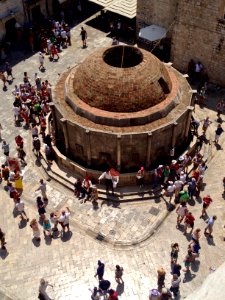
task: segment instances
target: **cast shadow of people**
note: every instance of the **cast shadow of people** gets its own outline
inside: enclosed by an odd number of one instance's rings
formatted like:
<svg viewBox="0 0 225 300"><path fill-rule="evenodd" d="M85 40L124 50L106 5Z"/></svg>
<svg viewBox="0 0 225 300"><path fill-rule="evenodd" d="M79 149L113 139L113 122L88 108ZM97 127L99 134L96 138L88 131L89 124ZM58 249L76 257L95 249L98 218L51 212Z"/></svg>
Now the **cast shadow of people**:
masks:
<svg viewBox="0 0 225 300"><path fill-rule="evenodd" d="M42 240L38 240L35 238L33 238L32 241L35 247L40 247L41 241Z"/></svg>
<svg viewBox="0 0 225 300"><path fill-rule="evenodd" d="M116 291L120 297L124 292L124 282L120 283L118 283L116 290Z"/></svg>
<svg viewBox="0 0 225 300"><path fill-rule="evenodd" d="M214 242L213 238L212 238L207 235L206 236L205 234L208 245L212 246L216 246L215 242Z"/></svg>
<svg viewBox="0 0 225 300"><path fill-rule="evenodd" d="M193 280L196 276L197 275L190 272L185 272L183 280L183 283L189 282Z"/></svg>
<svg viewBox="0 0 225 300"><path fill-rule="evenodd" d="M26 227L27 226L27 222L29 222L25 219L21 219L19 225L18 225L20 230L21 229L22 229Z"/></svg>
<svg viewBox="0 0 225 300"><path fill-rule="evenodd" d="M73 234L71 231L65 231L67 232L62 232L61 237L62 242L66 242L70 240Z"/></svg>
<svg viewBox="0 0 225 300"><path fill-rule="evenodd" d="M0 249L0 256L3 260L7 258L6 257L10 254L9 253L7 249Z"/></svg>
<svg viewBox="0 0 225 300"><path fill-rule="evenodd" d="M200 265L200 261L199 260L195 260L191 265L191 270L194 272L198 272Z"/></svg>

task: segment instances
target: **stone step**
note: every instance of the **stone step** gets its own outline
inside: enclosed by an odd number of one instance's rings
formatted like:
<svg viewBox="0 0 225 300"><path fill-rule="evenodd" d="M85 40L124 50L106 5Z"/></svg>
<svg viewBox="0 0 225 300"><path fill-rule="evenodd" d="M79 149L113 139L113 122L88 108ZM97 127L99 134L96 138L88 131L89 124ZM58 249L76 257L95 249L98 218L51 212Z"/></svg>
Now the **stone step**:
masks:
<svg viewBox="0 0 225 300"><path fill-rule="evenodd" d="M113 196L111 193L106 193L105 187L101 184L97 184L98 192L98 196L100 200L114 202L137 202L144 201L161 197L161 188L152 189L146 186L141 190L137 187L118 187ZM73 181L74 183L75 178L70 177L70 179L66 177L66 173L59 169L55 162L49 169L46 161L43 156L41 160L41 165L43 169L50 179L55 181L72 191L74 190Z"/></svg>

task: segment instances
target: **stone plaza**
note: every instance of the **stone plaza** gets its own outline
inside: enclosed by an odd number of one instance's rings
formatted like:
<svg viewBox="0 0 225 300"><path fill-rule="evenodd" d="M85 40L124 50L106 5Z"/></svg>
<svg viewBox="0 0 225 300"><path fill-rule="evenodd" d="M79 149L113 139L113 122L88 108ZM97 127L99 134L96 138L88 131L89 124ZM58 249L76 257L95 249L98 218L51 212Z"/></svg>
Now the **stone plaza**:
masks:
<svg viewBox="0 0 225 300"><path fill-rule="evenodd" d="M97 285L98 281L94 276L98 259L103 260L105 264L105 277L111 281L112 288L117 289L121 300L143 300L148 298L149 290L157 287L157 268L162 265L167 272L166 279L166 286L170 286L171 279L170 270L170 248L172 242L178 242L180 246L179 261L182 265L190 237L176 229L176 215L175 211L168 213L165 200L161 197L157 199L150 199L142 202L122 203L117 207L109 203L102 201L99 209L94 212L90 203L81 204L69 189L55 180L50 178L43 168L37 163L32 152L30 131L14 126L12 107L13 99L12 86L5 92L0 90L0 118L3 129L2 137L10 143L10 155L16 155L15 136L19 134L24 138L28 164L25 168L24 175L24 190L22 195L29 218L37 217L35 200L38 194L36 191L40 178L47 180L47 193L49 197L49 203L47 207L47 213L57 209L61 209L68 206L72 212L71 221L71 234L66 238L55 238L50 242L45 241L43 236L40 246L36 247L32 241L32 231L28 224L19 227L20 219L13 216L13 203L4 189L4 184L0 186L0 202L2 214L0 220L1 229L6 233L7 248L8 252L0 250L1 261L0 278L0 299L27 300L37 299L40 278L44 278L52 284L54 288L49 287L47 291L51 298L60 300L85 299L90 299L90 289ZM208 168L204 180L205 186L202 195L209 193L214 201L209 210L210 215L216 214L218 219L214 227L214 237L213 242L202 235L200 256L189 275L182 274L181 294L180 299L184 299L200 286L209 274L210 267L218 268L224 261L224 227L225 221L223 188L222 181L224 175L221 169L221 164L224 160L225 137L222 135L220 142L221 147L219 151L214 145L203 148L203 153L207 161ZM23 53L15 53L18 61L13 67L14 84L21 83L23 76L23 72L27 71L32 82L36 71L44 79L48 79L53 86L58 82L60 75L70 69L71 65L78 65L96 50L111 45L112 40L103 33L85 25L88 35L88 47L82 50L80 38L80 25L72 29L72 46L60 53L60 58L58 62L50 62L45 58L46 73L38 72L39 63L37 53L23 60ZM209 94L207 102L208 106L203 108L196 107L195 116L201 121L207 114L213 122L207 133L212 142L214 136L214 132L217 125L215 105L221 94ZM197 200L190 209L196 218L196 225L203 230L205 226L204 220L199 219L202 205ZM124 285L118 287L113 276L116 263L124 267ZM53 171L60 173L59 169L53 164ZM1 154L1 164L5 159ZM107 238L102 240L99 235Z"/></svg>

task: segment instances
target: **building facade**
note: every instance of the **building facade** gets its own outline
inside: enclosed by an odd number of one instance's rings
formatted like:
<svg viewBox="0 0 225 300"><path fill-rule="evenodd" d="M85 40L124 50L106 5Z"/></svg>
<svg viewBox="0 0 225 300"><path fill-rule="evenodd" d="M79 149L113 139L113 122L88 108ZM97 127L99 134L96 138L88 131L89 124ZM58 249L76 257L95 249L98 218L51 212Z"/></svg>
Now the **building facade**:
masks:
<svg viewBox="0 0 225 300"><path fill-rule="evenodd" d="M137 32L144 27L153 24L159 25L167 29L167 37L171 39L171 60L175 68L185 72L187 71L188 63L192 58L195 62L200 61L206 69L209 76L210 80L219 84L225 85L224 69L225 57L225 21L224 17L225 9L225 0L147 0L138 0L137 9Z"/></svg>

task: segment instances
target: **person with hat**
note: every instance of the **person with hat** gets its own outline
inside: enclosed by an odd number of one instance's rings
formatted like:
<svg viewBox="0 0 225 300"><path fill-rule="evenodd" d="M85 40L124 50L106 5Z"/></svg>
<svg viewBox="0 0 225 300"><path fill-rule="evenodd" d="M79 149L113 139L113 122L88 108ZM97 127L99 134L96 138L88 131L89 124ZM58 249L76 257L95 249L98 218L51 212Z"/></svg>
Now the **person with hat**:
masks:
<svg viewBox="0 0 225 300"><path fill-rule="evenodd" d="M138 171L136 175L137 182L137 186L138 185L140 189L144 186L144 167L141 167Z"/></svg>
<svg viewBox="0 0 225 300"><path fill-rule="evenodd" d="M159 300L160 298L160 292L156 289L151 289L149 293L149 300Z"/></svg>
<svg viewBox="0 0 225 300"><path fill-rule="evenodd" d="M206 215L206 211L209 206L213 201L209 194L204 197L203 198L203 202L202 213L200 217L201 218L202 218Z"/></svg>

